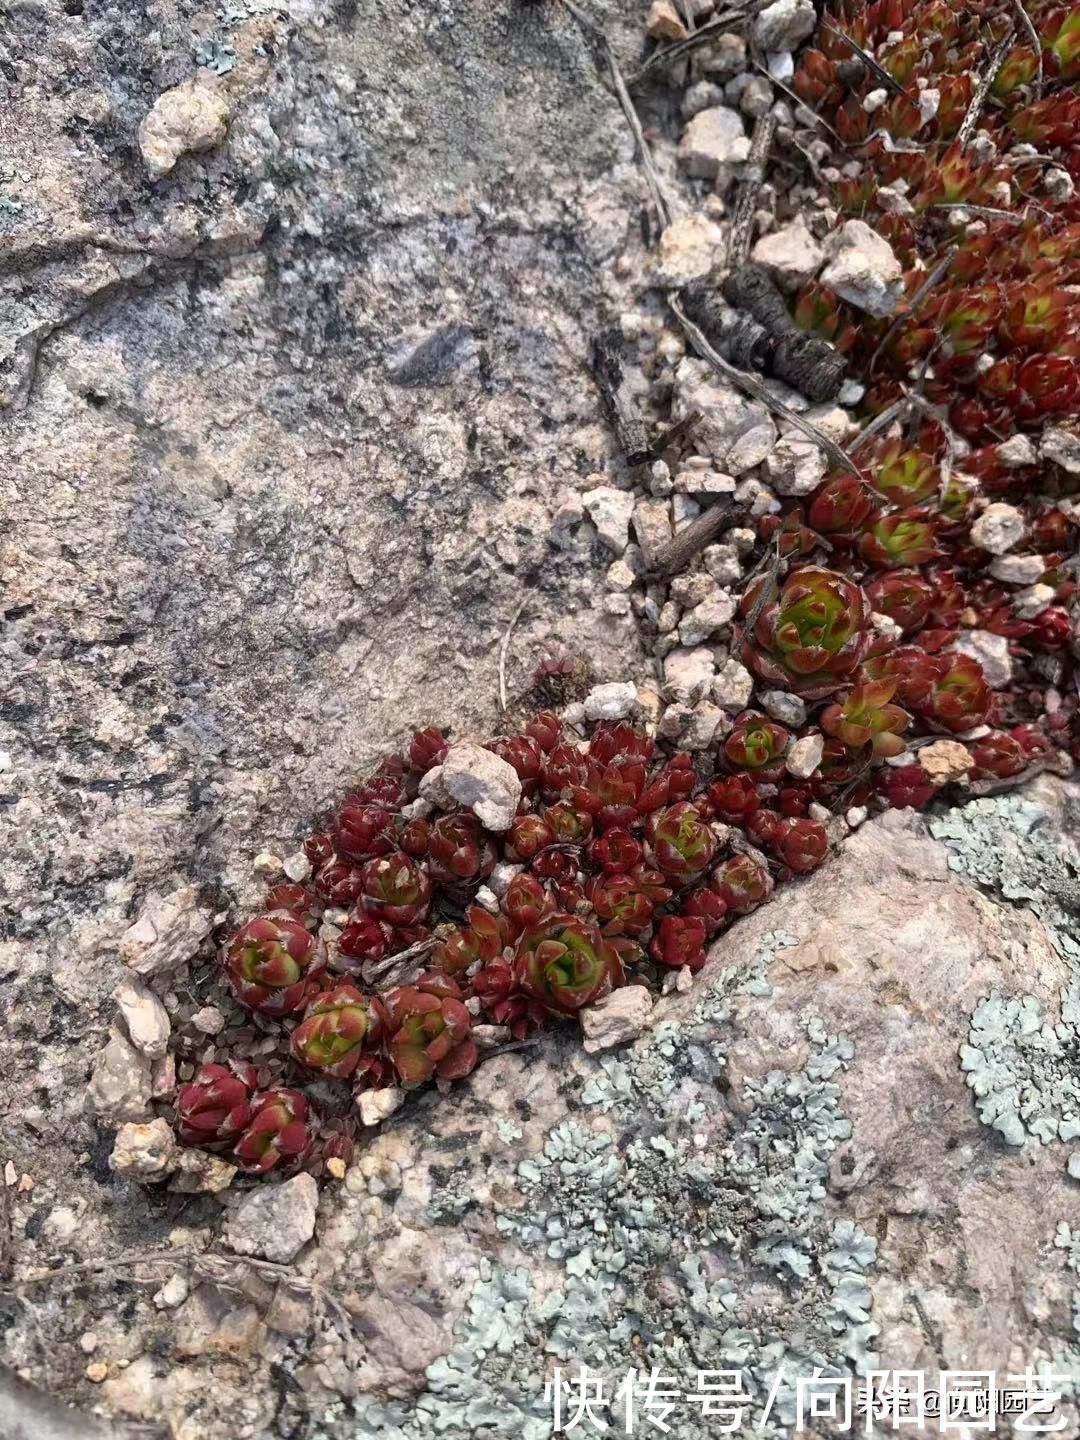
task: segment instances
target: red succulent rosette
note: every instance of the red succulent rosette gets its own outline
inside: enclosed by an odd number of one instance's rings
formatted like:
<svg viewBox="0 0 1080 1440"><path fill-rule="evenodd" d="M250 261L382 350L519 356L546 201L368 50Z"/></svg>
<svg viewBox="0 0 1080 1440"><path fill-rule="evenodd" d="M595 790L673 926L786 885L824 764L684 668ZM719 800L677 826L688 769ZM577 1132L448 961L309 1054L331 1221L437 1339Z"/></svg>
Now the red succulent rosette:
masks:
<svg viewBox="0 0 1080 1440"><path fill-rule="evenodd" d="M233 1148L233 1156L242 1169L250 1173L264 1174L279 1166L300 1166L308 1155L314 1139L315 1116L305 1096L296 1089L280 1087L257 1093L252 1100L250 1118Z"/></svg>
<svg viewBox="0 0 1080 1440"><path fill-rule="evenodd" d="M869 744L874 756L889 757L902 753L906 747L901 735L910 723L911 716L900 707L890 703L897 688L897 680L892 678L865 682L855 687L839 702L827 706L820 718L821 729L826 734L839 740L846 747L860 749Z"/></svg>
<svg viewBox="0 0 1080 1440"><path fill-rule="evenodd" d="M733 728L722 744L725 762L736 772L748 772L760 781L776 781L783 772L784 757L790 738L790 732L782 725L751 709L739 716Z"/></svg>
<svg viewBox="0 0 1080 1440"><path fill-rule="evenodd" d="M706 924L703 919L690 915L669 915L660 920L649 946L649 953L656 963L675 968L689 967L692 971L700 969L705 963Z"/></svg>
<svg viewBox="0 0 1080 1440"><path fill-rule="evenodd" d="M415 984L390 991L383 999L387 1040L387 1052L403 1085L412 1088L436 1076L444 1080L462 1079L473 1070L478 1060L478 1050L470 1035L472 1018L461 998L461 990L449 976L428 974L420 977Z"/></svg>
<svg viewBox="0 0 1080 1440"><path fill-rule="evenodd" d="M642 862L644 851L640 841L623 827L612 827L592 842L589 848L589 859L605 873L626 873Z"/></svg>
<svg viewBox="0 0 1080 1440"><path fill-rule="evenodd" d="M212 1151L226 1150L246 1128L251 1116L251 1099L257 1088L257 1071L249 1062L234 1061L226 1065L213 1063L200 1066L191 1082L180 1087L175 1104L178 1131L182 1142Z"/></svg>
<svg viewBox="0 0 1080 1440"><path fill-rule="evenodd" d="M429 726L414 731L408 744L407 756L410 768L422 774L442 763L449 747L445 733L437 727Z"/></svg>
<svg viewBox="0 0 1080 1440"><path fill-rule="evenodd" d="M366 999L352 984L342 983L318 995L307 1007L302 1020L290 1038L290 1051L295 1060L326 1075L341 1079L347 1078L355 1071L362 1048L374 1045L378 1040L382 1023L381 1008L378 1001Z"/></svg>
<svg viewBox="0 0 1080 1440"><path fill-rule="evenodd" d="M232 937L223 954L223 968L235 995L242 1003L265 1014L279 1016L293 1013L302 1008L308 996L310 982L326 965L325 947L291 913L280 911L260 916L248 922Z"/></svg>
<svg viewBox="0 0 1080 1440"><path fill-rule="evenodd" d="M859 666L867 647L869 606L861 586L836 572L807 565L787 577L778 596L762 605L751 632L743 635L742 658L758 677L772 685L790 689L807 699L822 698L840 688ZM745 617L753 613L765 582L764 577L749 588L740 607Z"/></svg>
<svg viewBox="0 0 1080 1440"><path fill-rule="evenodd" d="M922 767L915 764L894 767L885 766L876 775L876 790L891 808L921 808L935 795L935 787Z"/></svg>
<svg viewBox="0 0 1080 1440"><path fill-rule="evenodd" d="M700 802L703 812L729 825L743 825L761 803L756 780L748 774L736 774L718 780L709 786Z"/></svg>
<svg viewBox="0 0 1080 1440"><path fill-rule="evenodd" d="M644 894L630 873L599 875L588 881L585 888L586 898L602 923L605 936L639 936L649 927L656 903Z"/></svg>
<svg viewBox="0 0 1080 1440"><path fill-rule="evenodd" d="M729 911L737 915L749 914L767 899L773 887L772 880L767 870L749 855L739 854L729 858L718 865L710 878L710 886L724 899Z"/></svg>
<svg viewBox="0 0 1080 1440"><path fill-rule="evenodd" d="M972 779L1005 779L1021 773L1028 765L1028 757L1017 739L1006 731L993 731L970 746L973 763Z"/></svg>
<svg viewBox="0 0 1080 1440"><path fill-rule="evenodd" d="M490 839L485 834L478 818L469 811L457 811L441 817L432 825L428 848L430 877L443 884L477 883L489 875L497 860L497 853Z"/></svg>
<svg viewBox="0 0 1080 1440"><path fill-rule="evenodd" d="M524 932L518 941L515 952L515 967L520 987L527 996L554 1014L571 1015L605 995L623 980L622 965L616 950L594 925L575 915L557 913L545 918Z"/></svg>
<svg viewBox="0 0 1080 1440"><path fill-rule="evenodd" d="M648 837L657 868L666 876L681 879L699 874L708 868L716 857L718 847L716 837L697 807L689 801L681 801L657 812L649 818Z"/></svg>
<svg viewBox="0 0 1080 1440"><path fill-rule="evenodd" d="M401 850L369 860L362 868L362 902L365 910L377 919L390 925L407 927L415 925L427 916L432 894L432 881L422 865Z"/></svg>
<svg viewBox="0 0 1080 1440"><path fill-rule="evenodd" d="M781 820L775 830L771 842L777 857L795 873L805 873L817 867L826 856L828 849L828 839L824 827L814 819L796 817Z"/></svg>
<svg viewBox="0 0 1080 1440"><path fill-rule="evenodd" d="M374 856L386 854L396 846L391 812L378 806L345 803L333 815L331 825L336 851L341 858L350 862L359 862Z"/></svg>
<svg viewBox="0 0 1080 1440"><path fill-rule="evenodd" d="M684 916L698 919L703 922L708 937L712 938L721 929L728 912L727 903L717 891L707 883L694 889L682 904L680 913Z"/></svg>

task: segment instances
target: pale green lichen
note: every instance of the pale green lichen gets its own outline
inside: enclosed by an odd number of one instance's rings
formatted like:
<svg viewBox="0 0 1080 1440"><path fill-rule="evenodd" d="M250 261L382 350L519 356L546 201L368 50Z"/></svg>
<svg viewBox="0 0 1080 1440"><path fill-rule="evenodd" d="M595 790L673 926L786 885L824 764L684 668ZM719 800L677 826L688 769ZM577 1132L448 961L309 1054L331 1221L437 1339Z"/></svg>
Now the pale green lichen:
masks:
<svg viewBox="0 0 1080 1440"><path fill-rule="evenodd" d="M426 1436L550 1435L551 1411L543 1386L551 1367L581 1362L603 1377L609 1401L629 1368L656 1369L691 1390L698 1370L741 1368L757 1422L778 1372L784 1374L764 1436L783 1434L792 1421L795 1377L862 1373L876 1364L868 1273L876 1258L876 1241L850 1220L833 1223L825 1208L830 1159L852 1136L836 1080L854 1055L852 1043L815 1016L805 1025L810 1054L801 1068L747 1078L737 1112L726 1103L725 1027L735 995L769 995L766 970L777 949L798 943L796 936L768 934L752 964L729 972L703 994L688 1022L660 1024L637 1048L577 1062L577 1094L568 1097L568 1115L548 1133L541 1149L516 1167L524 1206L496 1211L495 1224L525 1255L543 1255L545 1271L557 1281L545 1296L531 1294L526 1271L490 1271L473 1288L453 1352L426 1369L426 1389L413 1406L359 1403L356 1435L411 1440ZM671 1432L688 1440L709 1434L708 1420L681 1406ZM456 1189L450 1182L436 1202L440 1216L454 1209Z"/></svg>

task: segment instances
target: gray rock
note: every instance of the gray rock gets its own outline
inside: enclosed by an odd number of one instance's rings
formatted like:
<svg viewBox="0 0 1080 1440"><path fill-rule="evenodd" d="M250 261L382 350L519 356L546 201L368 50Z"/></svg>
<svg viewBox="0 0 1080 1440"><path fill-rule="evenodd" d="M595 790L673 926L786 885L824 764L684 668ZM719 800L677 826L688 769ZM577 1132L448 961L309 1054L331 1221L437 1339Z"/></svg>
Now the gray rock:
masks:
<svg viewBox="0 0 1080 1440"><path fill-rule="evenodd" d="M1030 437L1022 434L1017 434L996 446L996 457L1004 465L1011 468L1025 467L1036 464L1038 460L1038 453Z"/></svg>
<svg viewBox="0 0 1080 1440"><path fill-rule="evenodd" d="M165 1179L176 1167L179 1148L171 1126L165 1119L159 1118L145 1124L125 1123L118 1128L109 1162L110 1168L119 1174L131 1179L148 1183Z"/></svg>
<svg viewBox="0 0 1080 1440"><path fill-rule="evenodd" d="M165 1055L171 1030L171 1023L163 1002L142 981L132 978L125 981L116 992L115 998L130 1039L136 1050L152 1059L159 1059Z"/></svg>
<svg viewBox="0 0 1080 1440"><path fill-rule="evenodd" d="M466 741L450 746L440 768L439 783L455 803L472 810L487 829L496 832L506 831L512 822L521 796L521 782L516 772L508 762L478 744Z"/></svg>
<svg viewBox="0 0 1080 1440"><path fill-rule="evenodd" d="M755 425L738 436L731 445L724 458L725 466L734 476L738 476L767 460L777 442L777 431L774 423L769 420Z"/></svg>
<svg viewBox="0 0 1080 1440"><path fill-rule="evenodd" d="M1080 435L1064 427L1050 426L1043 431L1039 444L1039 453L1041 458L1053 462L1072 475L1080 475Z"/></svg>
<svg viewBox="0 0 1080 1440"><path fill-rule="evenodd" d="M710 691L714 670L713 651L704 647L691 648L675 648L664 659L664 692L673 699L687 703L691 703L705 696Z"/></svg>
<svg viewBox="0 0 1080 1440"><path fill-rule="evenodd" d="M634 498L631 493L608 486L599 486L582 494L582 503L596 527L600 540L611 550L620 555L626 549L629 539L629 522L634 509Z"/></svg>
<svg viewBox="0 0 1080 1440"><path fill-rule="evenodd" d="M807 710L806 704L801 698L786 691L772 690L759 692L756 697L756 703L772 718L792 729L799 729L806 721Z"/></svg>
<svg viewBox="0 0 1080 1440"><path fill-rule="evenodd" d="M647 561L651 564L664 545L672 538L673 530L670 505L667 501L639 499L634 506L632 519L635 534Z"/></svg>
<svg viewBox="0 0 1080 1440"><path fill-rule="evenodd" d="M826 241L825 249L830 261L821 275L821 281L854 306L876 317L892 315L903 292L902 267L887 241L862 220L849 220Z"/></svg>
<svg viewBox="0 0 1080 1440"><path fill-rule="evenodd" d="M714 700L721 708L730 714L738 713L749 705L753 693L754 681L753 677L745 667L734 659L728 659L723 665L714 679L711 692Z"/></svg>
<svg viewBox="0 0 1080 1440"><path fill-rule="evenodd" d="M585 698L584 703L586 717L593 721L619 721L630 715L636 704L637 696L636 686L630 682L612 682L595 686Z"/></svg>
<svg viewBox="0 0 1080 1440"><path fill-rule="evenodd" d="M690 176L714 180L722 167L746 161L751 143L745 133L744 122L738 112L725 106L715 106L697 113L689 122L678 147L678 159Z"/></svg>
<svg viewBox="0 0 1080 1440"><path fill-rule="evenodd" d="M738 584L742 576L742 565L737 548L731 544L721 543L706 547L702 554L702 559L707 571L717 583L723 586Z"/></svg>
<svg viewBox="0 0 1080 1440"><path fill-rule="evenodd" d="M1009 652L1009 642L1007 638L988 631L974 630L961 630L954 648L978 661L982 667L987 682L992 688L1000 690L1008 688L1012 677L1012 662Z"/></svg>
<svg viewBox="0 0 1080 1440"><path fill-rule="evenodd" d="M777 493L786 497L799 497L811 494L819 485L828 467L825 455L820 447L807 439L784 434L766 458L765 467L770 484Z"/></svg>
<svg viewBox="0 0 1080 1440"><path fill-rule="evenodd" d="M989 567L990 574L1002 582L1019 586L1033 586L1040 580L1046 568L1045 560L1039 555L1005 555L995 557Z"/></svg>
<svg viewBox="0 0 1080 1440"><path fill-rule="evenodd" d="M707 80L701 80L692 85L684 92L681 107L683 115L688 120L702 111L720 104L723 100L723 90L716 84Z"/></svg>
<svg viewBox="0 0 1080 1440"><path fill-rule="evenodd" d="M679 626L679 636L683 645L693 647L727 629L735 613L737 602L728 591L718 590L715 594L704 600L683 616Z"/></svg>
<svg viewBox="0 0 1080 1440"><path fill-rule="evenodd" d="M180 886L165 897L155 893L149 895L138 918L121 936L118 947L120 958L139 975L145 976L169 971L189 961L215 924L213 916L200 907L195 886Z"/></svg>
<svg viewBox="0 0 1080 1440"><path fill-rule="evenodd" d="M757 431L763 443L766 434L775 440L775 428L768 410L757 402L748 400L732 386L721 380L701 361L687 356L677 366L673 408L674 418L681 419L696 409L702 416L696 433L699 444L722 470L730 473L727 459L735 443L750 431Z"/></svg>
<svg viewBox="0 0 1080 1440"><path fill-rule="evenodd" d="M277 1185L266 1184L249 1192L236 1203L227 1220L224 1235L225 1243L238 1254L257 1257L283 1264L290 1263L314 1234L319 1194L316 1180L305 1172Z"/></svg>
<svg viewBox="0 0 1080 1440"><path fill-rule="evenodd" d="M771 271L782 288L793 292L815 275L824 263L825 251L808 228L804 215L800 214L795 220L758 240L752 249L751 258Z"/></svg>
<svg viewBox="0 0 1080 1440"><path fill-rule="evenodd" d="M769 52L793 51L814 32L817 22L817 15L811 0L775 0L759 12L753 24L753 34L756 44L763 50Z"/></svg>
<svg viewBox="0 0 1080 1440"><path fill-rule="evenodd" d="M1023 513L1013 506L1002 502L993 502L972 521L970 532L972 543L994 555L1003 555L1021 542L1026 532L1026 525Z"/></svg>
<svg viewBox="0 0 1080 1440"><path fill-rule="evenodd" d="M113 1027L106 1044L95 1062L87 1093L93 1111L103 1125L117 1125L126 1121L140 1121L149 1117L151 1093L151 1063L149 1058L138 1051L118 1028Z"/></svg>
<svg viewBox="0 0 1080 1440"><path fill-rule="evenodd" d="M646 986L628 985L615 990L594 1005L587 1007L579 1013L585 1051L591 1054L611 1049L635 1039L648 1027L653 1008L652 996Z"/></svg>
<svg viewBox="0 0 1080 1440"><path fill-rule="evenodd" d="M824 736L815 732L793 741L785 755L785 768L789 774L798 779L806 779L816 771L821 762L824 746Z"/></svg>
<svg viewBox="0 0 1080 1440"><path fill-rule="evenodd" d="M178 85L159 96L139 127L138 142L143 161L152 178L157 179L171 171L182 154L205 151L221 144L225 137L229 112L227 101L215 78L203 69L196 78Z"/></svg>

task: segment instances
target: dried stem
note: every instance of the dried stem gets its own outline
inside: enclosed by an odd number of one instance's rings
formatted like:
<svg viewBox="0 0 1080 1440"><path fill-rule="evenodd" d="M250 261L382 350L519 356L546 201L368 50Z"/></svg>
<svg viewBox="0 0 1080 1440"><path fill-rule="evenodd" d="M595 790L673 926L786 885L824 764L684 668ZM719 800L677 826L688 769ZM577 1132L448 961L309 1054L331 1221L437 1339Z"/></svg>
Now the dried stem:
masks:
<svg viewBox="0 0 1080 1440"><path fill-rule="evenodd" d="M653 52L629 78L629 85L636 86L655 69L665 64L678 59L729 28L732 22L745 18L748 12L742 9L735 9L716 16L690 36Z"/></svg>
<svg viewBox="0 0 1080 1440"><path fill-rule="evenodd" d="M701 550L710 544L738 518L738 512L733 511L732 503L728 498L717 502L687 525L651 557L651 569L658 577L669 578L682 572Z"/></svg>
<svg viewBox="0 0 1080 1440"><path fill-rule="evenodd" d="M823 18L824 26L848 46L870 72L888 89L898 95L904 95L904 89L874 57L866 51L853 39L835 24L835 22L826 14Z"/></svg>
<svg viewBox="0 0 1080 1440"><path fill-rule="evenodd" d="M1034 99L1038 101L1042 96L1044 85L1044 67L1041 40L1022 0L1011 0L1021 24L1026 31L1037 61L1037 74L1034 87Z"/></svg>
<svg viewBox="0 0 1080 1440"><path fill-rule="evenodd" d="M743 177L740 183L729 234L727 253L728 266L733 268L742 265L748 258L752 236L753 219L758 195L764 178L776 128L776 121L771 111L757 119Z"/></svg>
<svg viewBox="0 0 1080 1440"><path fill-rule="evenodd" d="M972 99L958 131L955 143L961 148L966 147L974 135L982 110L995 79L1013 42L1014 30L1010 27L990 56L987 68L974 92Z"/></svg>
<svg viewBox="0 0 1080 1440"><path fill-rule="evenodd" d="M631 387L624 373L621 351L621 338L615 329L604 332L594 340L592 354L592 369L597 384L601 391L621 448L629 465L639 465L650 459L650 448L646 429Z"/></svg>
<svg viewBox="0 0 1080 1440"><path fill-rule="evenodd" d="M874 351L869 363L868 374L872 374L882 352L905 319L913 318L922 302L948 272L959 250L956 244L949 246L918 289L903 314L897 315L889 325Z"/></svg>
<svg viewBox="0 0 1080 1440"><path fill-rule="evenodd" d="M499 656L499 701L501 714L505 714L508 706L506 678L506 664L511 635L525 607L528 597L523 597L516 608L512 616L500 643Z"/></svg>

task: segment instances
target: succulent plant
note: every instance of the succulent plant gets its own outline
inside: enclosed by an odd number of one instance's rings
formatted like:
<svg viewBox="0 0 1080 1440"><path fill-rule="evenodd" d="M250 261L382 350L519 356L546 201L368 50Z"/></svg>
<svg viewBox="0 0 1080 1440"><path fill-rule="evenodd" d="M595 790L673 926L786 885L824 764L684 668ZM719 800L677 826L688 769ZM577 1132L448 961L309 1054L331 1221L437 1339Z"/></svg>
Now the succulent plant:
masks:
<svg viewBox="0 0 1080 1440"><path fill-rule="evenodd" d="M871 565L890 568L906 568L917 567L941 556L942 552L936 537L938 525L935 518L926 507L915 506L879 516L863 530L859 542L859 550L864 561Z"/></svg>
<svg viewBox="0 0 1080 1440"><path fill-rule="evenodd" d="M835 737L845 746L860 749L869 743L875 756L885 757L899 755L906 748L901 736L912 718L900 707L890 703L899 683L894 678L865 682L853 688L840 702L829 705L820 716L821 729L828 735Z"/></svg>
<svg viewBox="0 0 1080 1440"><path fill-rule="evenodd" d="M895 808L922 808L933 796L936 788L925 771L917 763L894 767L883 767L877 774L877 790L888 806Z"/></svg>
<svg viewBox="0 0 1080 1440"><path fill-rule="evenodd" d="M403 1085L411 1088L435 1076L445 1080L462 1079L474 1069L478 1059L478 1050L470 1035L472 1018L462 1001L460 989L449 976L428 974L420 977L414 985L397 988L387 993L383 1000L388 1054Z"/></svg>
<svg viewBox="0 0 1080 1440"><path fill-rule="evenodd" d="M280 911L260 916L248 922L230 939L223 956L223 969L237 999L249 1007L268 1015L283 1016L302 1009L307 999L311 981L326 965L325 947L291 913Z"/></svg>
<svg viewBox="0 0 1080 1440"><path fill-rule="evenodd" d="M837 572L806 566L787 577L778 596L762 605L750 632L743 637L743 661L766 683L781 686L809 699L823 698L841 687L857 669L867 648L869 607L861 587ZM763 578L750 587L741 605L744 616L752 614L765 583Z"/></svg>
<svg viewBox="0 0 1080 1440"><path fill-rule="evenodd" d="M630 831L622 827L613 826L592 842L589 848L589 859L605 873L626 873L642 862L644 855L642 844Z"/></svg>
<svg viewBox="0 0 1080 1440"><path fill-rule="evenodd" d="M784 755L791 738L787 728L755 711L748 711L740 715L733 728L724 741L722 749L725 762L733 771L748 773L760 781L774 781L783 773Z"/></svg>
<svg viewBox="0 0 1080 1440"><path fill-rule="evenodd" d="M644 893L630 873L598 875L587 882L585 889L586 898L602 924L604 935L609 938L615 936L639 936L647 929L651 922L656 903Z"/></svg>
<svg viewBox="0 0 1080 1440"><path fill-rule="evenodd" d="M343 983L317 995L306 1008L301 1022L289 1038L292 1057L301 1064L335 1078L346 1079L355 1071L362 1048L376 1043L382 1026L381 1008L377 1001L369 1001L351 984Z"/></svg>
<svg viewBox="0 0 1080 1440"><path fill-rule="evenodd" d="M657 927L649 946L649 953L657 963L674 968L688 967L692 970L699 970L705 963L705 946L707 935L705 921L695 916L683 915L669 915L662 918Z"/></svg>
<svg viewBox="0 0 1080 1440"><path fill-rule="evenodd" d="M729 825L741 825L761 804L756 780L748 774L736 774L719 779L709 786L700 804L703 812Z"/></svg>
<svg viewBox="0 0 1080 1440"><path fill-rule="evenodd" d="M313 1143L315 1116L306 1097L296 1089L280 1087L256 1093L251 1102L250 1116L232 1150L233 1157L243 1170L263 1175L278 1166L302 1165Z"/></svg>
<svg viewBox="0 0 1080 1440"><path fill-rule="evenodd" d="M243 1132L251 1118L251 1100L257 1089L257 1071L249 1062L234 1061L226 1065L214 1063L201 1065L192 1080L178 1089L175 1106L179 1136L185 1143L213 1151L226 1150Z"/></svg>
<svg viewBox="0 0 1080 1440"><path fill-rule="evenodd" d="M865 585L866 594L874 612L886 615L898 625L905 634L917 632L929 618L934 599L934 590L930 581L917 571L900 569L873 576Z"/></svg>
<svg viewBox="0 0 1080 1440"><path fill-rule="evenodd" d="M398 851L366 861L362 869L362 899L364 907L373 917L393 926L414 926L427 915L432 893L432 879L417 861L403 852Z"/></svg>
<svg viewBox="0 0 1080 1440"><path fill-rule="evenodd" d="M972 777L976 779L1005 779L1021 773L1029 763L1028 755L1015 737L1004 731L993 731L978 740L971 747L973 763Z"/></svg>
<svg viewBox="0 0 1080 1440"><path fill-rule="evenodd" d="M709 883L725 902L730 912L739 915L749 914L767 899L772 889L772 881L767 870L749 855L739 854L731 857L720 864L713 873Z"/></svg>
<svg viewBox="0 0 1080 1440"><path fill-rule="evenodd" d="M493 843L484 833L477 817L469 811L459 811L442 816L432 825L429 843L429 869L431 878L446 884L479 882L491 873L497 858Z"/></svg>
<svg viewBox="0 0 1080 1440"><path fill-rule="evenodd" d="M787 818L780 821L773 834L771 842L779 859L795 873L805 873L817 867L827 855L828 841L825 829L819 822L808 818Z"/></svg>
<svg viewBox="0 0 1080 1440"><path fill-rule="evenodd" d="M392 817L389 811L378 806L346 803L332 817L332 826L335 848L340 857L350 862L359 862L373 856L387 854L395 845Z"/></svg>
<svg viewBox="0 0 1080 1440"><path fill-rule="evenodd" d="M519 985L525 994L553 1014L570 1015L599 999L622 981L622 966L617 952L596 926L574 915L557 913L543 919L525 931L517 942L515 964Z"/></svg>
<svg viewBox="0 0 1080 1440"><path fill-rule="evenodd" d="M653 814L650 818L648 836L657 868L666 876L682 879L699 874L710 866L716 856L717 844L716 838L697 807L688 801L681 801Z"/></svg>

